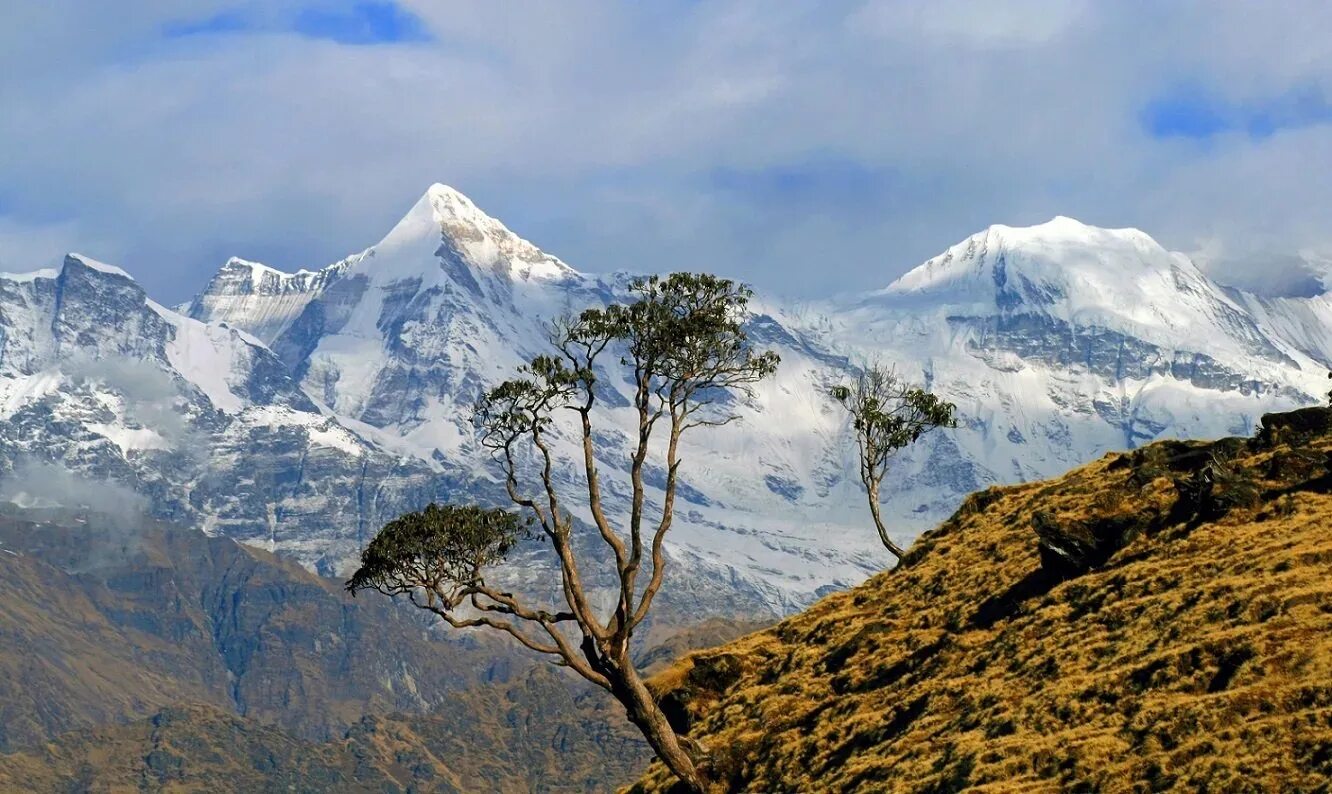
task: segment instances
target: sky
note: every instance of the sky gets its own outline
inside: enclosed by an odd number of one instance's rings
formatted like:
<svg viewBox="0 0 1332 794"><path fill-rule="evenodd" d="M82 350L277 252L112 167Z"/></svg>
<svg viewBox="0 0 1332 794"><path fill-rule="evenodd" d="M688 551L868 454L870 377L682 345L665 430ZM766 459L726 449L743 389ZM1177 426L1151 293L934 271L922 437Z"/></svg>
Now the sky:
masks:
<svg viewBox="0 0 1332 794"><path fill-rule="evenodd" d="M1276 293L1301 291L1332 259L1332 5L1319 1L1032 0L826 1L496 2L276 0L5 0L0 23L0 271L47 267L71 249L125 267L161 301L186 301L233 254L287 269L322 266L375 243L433 182L449 183L523 236L584 272L708 269L790 298L876 289L963 237L996 223L1027 225L1065 214L1098 226L1141 228L1172 249L1188 252L1224 282Z"/></svg>

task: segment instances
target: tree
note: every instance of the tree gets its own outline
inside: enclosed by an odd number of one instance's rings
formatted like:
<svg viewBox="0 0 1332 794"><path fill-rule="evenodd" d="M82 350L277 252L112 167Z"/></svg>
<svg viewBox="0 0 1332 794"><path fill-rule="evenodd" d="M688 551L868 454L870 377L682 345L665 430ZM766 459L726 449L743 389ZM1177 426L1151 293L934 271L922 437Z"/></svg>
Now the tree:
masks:
<svg viewBox="0 0 1332 794"><path fill-rule="evenodd" d="M388 524L363 553L362 566L347 585L350 590L373 589L391 596L403 594L455 627L484 626L507 633L527 648L549 657L616 697L659 757L690 791L706 790L700 747L675 732L646 686L631 657L633 637L663 585L666 568L664 541L671 526L681 469L681 438L695 428L720 426L737 419L728 396L774 373L779 361L775 353L752 351L742 326L752 291L731 281L706 274L680 273L635 279L628 287L637 300L587 310L552 324L552 353L533 358L516 377L489 390L476 405L474 418L482 445L491 450L501 467L509 499L527 512L543 537L551 542L559 565L562 606L556 611L539 609L486 583L485 570L501 562L521 533L513 513L475 508L432 508ZM597 465L598 373L619 364L632 388L631 406L635 419L629 461L629 504L608 505ZM585 566L598 563L577 553L572 540L574 521L565 504L586 506L618 584L614 606L603 614L593 607L583 576ZM565 493L556 475L555 438L561 432L558 415L569 415L579 450L580 485L577 495ZM659 504L651 505L645 477L658 463L665 472Z"/></svg>
<svg viewBox="0 0 1332 794"><path fill-rule="evenodd" d="M913 443L930 430L941 427L956 427L955 406L925 390L910 386L890 370L875 364L866 366L851 385L841 384L830 389L831 396L848 411L854 428L859 456L859 473L866 492L872 517L881 540L885 547L900 560L906 552L888 536L880 509L880 486L897 451Z"/></svg>

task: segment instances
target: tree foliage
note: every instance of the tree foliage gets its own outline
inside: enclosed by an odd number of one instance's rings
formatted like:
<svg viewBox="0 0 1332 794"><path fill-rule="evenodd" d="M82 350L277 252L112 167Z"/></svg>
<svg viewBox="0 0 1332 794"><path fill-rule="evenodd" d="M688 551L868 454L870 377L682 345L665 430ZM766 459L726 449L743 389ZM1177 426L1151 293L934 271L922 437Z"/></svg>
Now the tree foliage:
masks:
<svg viewBox="0 0 1332 794"><path fill-rule="evenodd" d="M633 279L627 287L634 300L591 309L557 320L550 328L551 352L534 357L514 377L483 394L473 413L480 443L496 456L510 501L527 511L541 535L551 542L559 563L562 606L559 611L535 609L516 596L486 586L484 568L502 561L520 533L513 514L476 508L437 508L390 523L370 545L349 587L407 596L455 626L486 626L502 630L614 695L660 757L690 790L703 791L706 779L699 748L674 732L634 666L630 642L665 581L664 540L672 524L681 470L681 438L693 429L724 425L737 418L732 397L773 373L780 361L775 353L753 351L743 327L751 291L745 286L709 274L679 273ZM607 505L597 464L598 378L618 364L630 385L636 432L631 438L628 504ZM595 609L584 586L583 567L597 561L581 559L572 542L573 520L566 506L574 501L585 505L613 561L618 593L609 611ZM556 439L570 430L557 417L571 416L583 482L576 493L566 493L557 474ZM659 499L651 500L644 472L650 465L666 471Z"/></svg>
<svg viewBox="0 0 1332 794"><path fill-rule="evenodd" d="M956 427L956 407L926 390L906 383L891 370L875 364L865 367L852 384L838 384L829 393L849 413L857 442L859 472L868 497L871 513L882 543L900 560L905 551L890 539L882 518L879 505L880 486L896 453L917 441L922 435L935 428Z"/></svg>
<svg viewBox="0 0 1332 794"><path fill-rule="evenodd" d="M448 610L485 589L484 570L503 561L528 530L516 514L500 509L485 509L475 506L437 505L432 503L423 510L406 514L386 524L362 553L360 566L345 586L352 594L369 589L391 596L421 591Z"/></svg>

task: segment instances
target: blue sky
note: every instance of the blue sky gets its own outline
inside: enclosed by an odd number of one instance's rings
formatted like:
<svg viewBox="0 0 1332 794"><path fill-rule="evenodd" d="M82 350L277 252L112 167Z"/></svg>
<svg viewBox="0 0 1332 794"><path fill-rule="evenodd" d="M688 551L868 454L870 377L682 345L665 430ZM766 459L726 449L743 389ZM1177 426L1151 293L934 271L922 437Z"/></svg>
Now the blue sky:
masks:
<svg viewBox="0 0 1332 794"><path fill-rule="evenodd" d="M1275 288L1332 259L1332 186L1318 176L1332 167L1332 47L1325 36L1332 8L1321 2L1244 3L1059 0L624 2L578 0L533 3L295 0L130 0L126 2L13 0L0 42L0 270L30 270L74 249L123 265L163 301L185 300L232 254L290 269L323 265L374 243L432 181L451 183L523 235L582 270L707 268L789 295L822 295L878 287L954 242L992 223L1031 224L1061 213L1103 226L1137 226L1236 284Z"/></svg>
<svg viewBox="0 0 1332 794"><path fill-rule="evenodd" d="M200 18L183 17L167 21L162 28L162 35L168 38L237 34L290 33L313 39L323 39L345 45L368 45L430 42L434 39L419 16L391 1L368 1L320 5L298 6L272 17L261 14L255 9L231 8Z"/></svg>
<svg viewBox="0 0 1332 794"><path fill-rule="evenodd" d="M1227 135L1242 134L1254 139L1267 138L1282 132L1332 123L1332 108L1318 83L1286 89L1275 95L1254 97L1238 100L1227 99L1217 91L1196 86L1181 87L1167 92L1149 101L1144 109L1143 124L1148 133L1157 138L1183 138L1204 141Z"/></svg>

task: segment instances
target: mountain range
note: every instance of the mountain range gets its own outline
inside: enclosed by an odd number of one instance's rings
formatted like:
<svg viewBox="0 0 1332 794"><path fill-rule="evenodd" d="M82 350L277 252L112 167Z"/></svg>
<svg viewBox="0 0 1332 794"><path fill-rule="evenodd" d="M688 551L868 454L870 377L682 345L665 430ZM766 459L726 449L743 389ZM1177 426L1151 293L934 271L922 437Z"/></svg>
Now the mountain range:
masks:
<svg viewBox="0 0 1332 794"><path fill-rule="evenodd" d="M434 184L380 242L327 267L290 273L231 258L191 302L173 309L160 305L126 271L71 253L59 268L0 277L0 498L25 506L75 505L194 526L281 554L325 575L343 573L379 525L433 500L502 502L498 478L470 428L470 406L479 395L545 346L545 324L559 314L624 298L629 274L585 275L522 239L452 188ZM1264 412L1320 402L1332 356L1332 296L1268 298L1225 287L1136 229L1102 229L1058 218L1030 228L995 226L971 236L876 292L813 302L757 295L746 327L755 343L782 355L777 375L734 403L741 421L689 440L670 549L676 606L693 614L781 615L883 568L889 562L867 522L844 419L825 393L851 369L871 360L887 364L959 405L960 428L928 435L901 456L885 486L886 514L903 542L950 513L967 493L992 485L1049 477L1107 452L1163 438L1248 434ZM608 371L602 380L606 422L599 430L600 465L611 495L627 486L628 386ZM538 584L550 563L534 545L508 574L521 583ZM556 477L568 487L578 479L571 446L564 445Z"/></svg>

